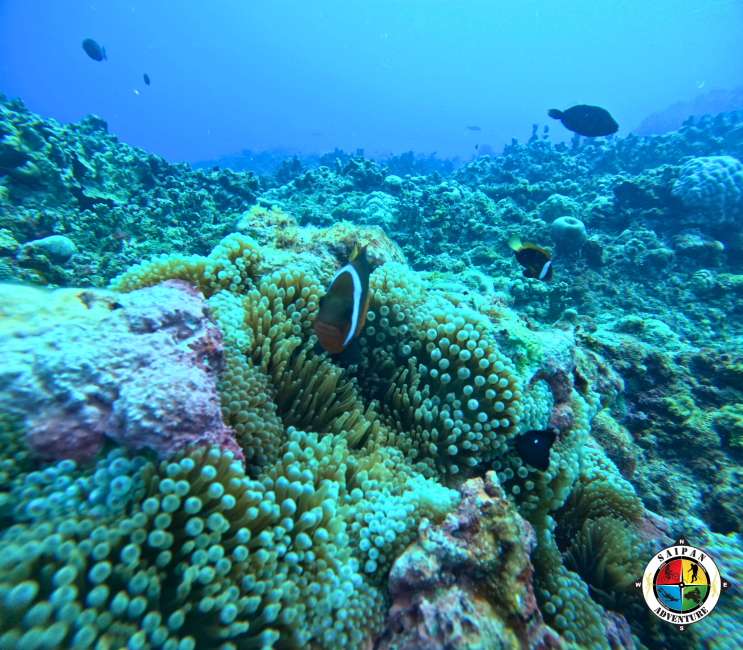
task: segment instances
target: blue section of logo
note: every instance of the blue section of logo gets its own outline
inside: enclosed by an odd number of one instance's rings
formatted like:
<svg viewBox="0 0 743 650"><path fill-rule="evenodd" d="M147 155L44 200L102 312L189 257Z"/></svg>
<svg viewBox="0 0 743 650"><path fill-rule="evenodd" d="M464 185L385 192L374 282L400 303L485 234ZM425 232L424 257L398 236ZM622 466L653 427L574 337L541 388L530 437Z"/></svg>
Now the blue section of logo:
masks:
<svg viewBox="0 0 743 650"><path fill-rule="evenodd" d="M681 589L679 586L671 585L657 585L656 590L658 599L668 608L675 611L681 611L683 606L681 596Z"/></svg>

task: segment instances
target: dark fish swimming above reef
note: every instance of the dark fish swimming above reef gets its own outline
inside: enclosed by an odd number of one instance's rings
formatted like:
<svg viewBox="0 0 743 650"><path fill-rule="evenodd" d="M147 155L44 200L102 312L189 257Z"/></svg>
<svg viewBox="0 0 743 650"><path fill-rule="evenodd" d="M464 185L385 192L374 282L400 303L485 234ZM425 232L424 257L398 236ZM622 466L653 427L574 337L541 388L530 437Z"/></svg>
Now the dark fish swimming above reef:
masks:
<svg viewBox="0 0 743 650"><path fill-rule="evenodd" d="M331 282L327 292L319 301L319 310L314 329L319 344L323 350L331 354L337 354L343 352L355 337L359 335L364 325L369 301L368 285L371 268L366 255L366 246L359 250L355 247L347 264L338 271Z"/></svg>
<svg viewBox="0 0 743 650"><path fill-rule="evenodd" d="M524 463L528 464L540 471L546 471L549 466L549 461L550 451L557 438L557 432L552 429L541 431L533 430L517 436L514 441L516 450Z"/></svg>
<svg viewBox="0 0 743 650"><path fill-rule="evenodd" d="M146 85L150 85L150 79L147 73L144 73L143 78Z"/></svg>
<svg viewBox="0 0 743 650"><path fill-rule="evenodd" d="M617 132L619 126L608 111L600 107L587 105L576 105L564 111L556 109L549 109L548 114L551 118L560 120L566 128L582 136L591 137L605 136Z"/></svg>
<svg viewBox="0 0 743 650"><path fill-rule="evenodd" d="M89 38L85 38L82 43L83 48L90 58L97 61L107 60L105 47L100 46L97 42Z"/></svg>
<svg viewBox="0 0 743 650"><path fill-rule="evenodd" d="M478 126L467 126L466 128L470 130L476 131L480 131L482 129Z"/></svg>
<svg viewBox="0 0 743 650"><path fill-rule="evenodd" d="M508 245L512 249L519 264L524 267L523 276L537 279L547 281L552 279L552 269L551 254L546 250L534 244L527 242L522 243L519 236L515 234L508 240Z"/></svg>

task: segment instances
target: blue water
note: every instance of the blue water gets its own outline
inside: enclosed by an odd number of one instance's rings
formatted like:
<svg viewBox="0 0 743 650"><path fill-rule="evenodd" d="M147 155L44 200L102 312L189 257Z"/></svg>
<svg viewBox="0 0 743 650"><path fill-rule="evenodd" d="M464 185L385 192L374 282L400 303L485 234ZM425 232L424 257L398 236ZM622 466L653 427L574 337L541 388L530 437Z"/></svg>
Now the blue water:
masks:
<svg viewBox="0 0 743 650"><path fill-rule="evenodd" d="M626 135L649 114L713 88L732 88L743 83L743 4L740 0L651 2L640 1L482 2L181 2L6 0L0 3L0 93L21 97L33 112L64 123L97 113L122 141L174 161L211 159L248 149L259 151L281 148L306 153L362 148L371 157L410 150L469 159L476 145L490 145L498 154L511 138L528 139L533 123L550 123L553 142L573 135L545 115L548 108L587 103L607 107L620 124L619 136ZM94 62L82 50L81 41L89 36L107 48L108 62ZM145 71L153 82L148 88L142 79Z"/></svg>

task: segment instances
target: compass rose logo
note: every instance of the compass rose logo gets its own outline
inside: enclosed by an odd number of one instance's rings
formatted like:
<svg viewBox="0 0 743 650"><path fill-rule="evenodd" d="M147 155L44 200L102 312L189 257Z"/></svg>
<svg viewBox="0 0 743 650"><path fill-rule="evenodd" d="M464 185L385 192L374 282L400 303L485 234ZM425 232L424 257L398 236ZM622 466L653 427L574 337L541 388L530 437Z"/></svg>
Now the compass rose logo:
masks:
<svg viewBox="0 0 743 650"><path fill-rule="evenodd" d="M704 551L690 545L682 535L673 545L664 549L655 555L648 564L642 577L633 584L643 595L647 604L656 616L672 624L682 633L689 625L702 619L711 613L723 592L730 587L730 581L722 578L713 559Z"/></svg>

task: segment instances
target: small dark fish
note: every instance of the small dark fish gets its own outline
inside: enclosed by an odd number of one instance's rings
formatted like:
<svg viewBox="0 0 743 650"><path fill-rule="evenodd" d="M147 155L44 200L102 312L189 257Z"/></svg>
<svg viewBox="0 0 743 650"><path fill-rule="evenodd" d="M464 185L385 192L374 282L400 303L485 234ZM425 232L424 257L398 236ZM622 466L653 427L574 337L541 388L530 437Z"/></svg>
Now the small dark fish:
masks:
<svg viewBox="0 0 743 650"><path fill-rule="evenodd" d="M220 171L220 167L218 166L214 166L212 169L213 172L218 172Z"/></svg>
<svg viewBox="0 0 743 650"><path fill-rule="evenodd" d="M563 111L556 109L549 109L548 114L551 118L560 120L567 129L586 137L594 137L610 135L618 131L619 126L608 111L600 107L587 105L578 105Z"/></svg>
<svg viewBox="0 0 743 650"><path fill-rule="evenodd" d="M545 471L549 468L550 455L550 451L557 438L557 434L554 428L542 431L532 430L520 435L515 438L515 448L524 463L528 464L540 471Z"/></svg>
<svg viewBox="0 0 743 650"><path fill-rule="evenodd" d="M476 144L475 147L475 149L478 149L479 148L479 144Z"/></svg>
<svg viewBox="0 0 743 650"><path fill-rule="evenodd" d="M482 129L478 126L467 126L466 128L473 131L479 131Z"/></svg>
<svg viewBox="0 0 743 650"><path fill-rule="evenodd" d="M526 269L522 272L524 277L535 278L541 280L547 281L552 279L552 265L550 252L534 244L527 242L522 243L519 236L515 234L508 240L508 245L514 252L518 263Z"/></svg>
<svg viewBox="0 0 743 650"><path fill-rule="evenodd" d="M145 85L150 85L150 79L148 75L148 74L145 73L143 76L144 82L147 84Z"/></svg>
<svg viewBox="0 0 743 650"><path fill-rule="evenodd" d="M100 45L92 39L86 37L81 44L83 48L90 58L97 61L107 60L105 48Z"/></svg>
<svg viewBox="0 0 743 650"><path fill-rule="evenodd" d="M316 132L312 132L312 135L315 136L320 136L321 138L321 134Z"/></svg>

